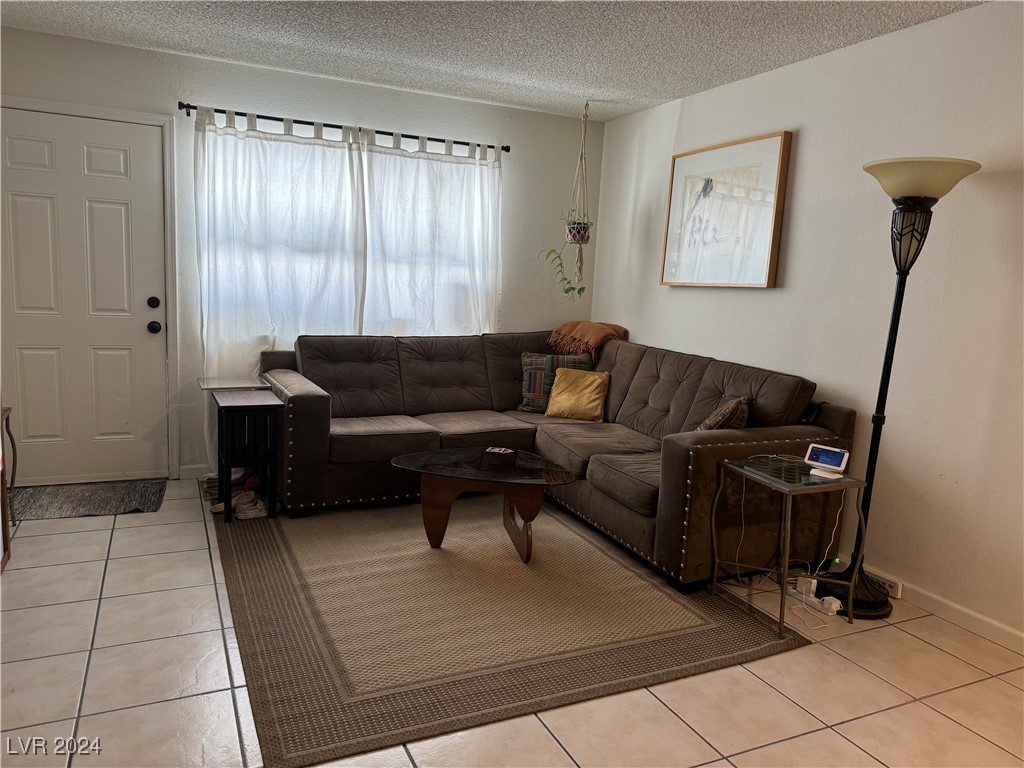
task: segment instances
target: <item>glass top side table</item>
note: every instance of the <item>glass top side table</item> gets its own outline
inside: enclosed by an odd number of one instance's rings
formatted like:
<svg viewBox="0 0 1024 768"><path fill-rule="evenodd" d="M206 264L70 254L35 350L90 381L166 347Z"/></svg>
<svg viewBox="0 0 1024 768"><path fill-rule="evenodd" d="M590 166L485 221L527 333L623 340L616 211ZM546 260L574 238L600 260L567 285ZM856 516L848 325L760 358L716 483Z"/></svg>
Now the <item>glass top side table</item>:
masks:
<svg viewBox="0 0 1024 768"><path fill-rule="evenodd" d="M744 459L727 459L719 461L717 486L711 509L711 532L713 553L711 591L715 593L720 566L725 565L765 572L764 566L721 560L718 553L716 518L719 500L725 483L726 474L731 473L778 492L782 498L779 523L780 527L779 537L780 547L778 563L780 591L779 636L784 635L787 583L789 572L789 557L792 517L792 498L801 495L860 489L866 486L866 481L845 475L835 480L810 474L811 467L798 457L776 456L763 456ZM853 564L853 575L849 581L818 575L814 577L819 581L847 586L848 592L848 608L852 604L860 562ZM854 500L863 543L866 536L866 523L858 501ZM852 610L847 610L848 622L853 623Z"/></svg>
<svg viewBox="0 0 1024 768"><path fill-rule="evenodd" d="M271 388L270 384L260 377L202 377L197 380L201 390L206 391L249 390L262 390Z"/></svg>

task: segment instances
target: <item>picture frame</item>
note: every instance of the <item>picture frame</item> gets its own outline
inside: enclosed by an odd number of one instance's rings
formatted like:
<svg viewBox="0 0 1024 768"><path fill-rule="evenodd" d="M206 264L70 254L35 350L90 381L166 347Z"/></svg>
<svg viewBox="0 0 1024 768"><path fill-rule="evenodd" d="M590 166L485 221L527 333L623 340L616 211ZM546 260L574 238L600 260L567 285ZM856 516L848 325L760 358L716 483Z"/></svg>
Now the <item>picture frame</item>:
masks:
<svg viewBox="0 0 1024 768"><path fill-rule="evenodd" d="M662 265L661 284L669 286L772 288L775 284L792 134L786 130L673 155Z"/></svg>

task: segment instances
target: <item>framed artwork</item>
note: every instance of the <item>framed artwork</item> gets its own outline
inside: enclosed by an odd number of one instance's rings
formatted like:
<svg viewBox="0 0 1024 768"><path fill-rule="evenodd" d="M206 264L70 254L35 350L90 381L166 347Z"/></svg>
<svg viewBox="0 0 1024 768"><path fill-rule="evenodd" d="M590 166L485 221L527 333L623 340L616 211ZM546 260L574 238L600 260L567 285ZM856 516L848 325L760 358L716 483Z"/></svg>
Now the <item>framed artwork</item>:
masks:
<svg viewBox="0 0 1024 768"><path fill-rule="evenodd" d="M781 230L791 138L791 132L785 131L673 155L661 285L774 288Z"/></svg>

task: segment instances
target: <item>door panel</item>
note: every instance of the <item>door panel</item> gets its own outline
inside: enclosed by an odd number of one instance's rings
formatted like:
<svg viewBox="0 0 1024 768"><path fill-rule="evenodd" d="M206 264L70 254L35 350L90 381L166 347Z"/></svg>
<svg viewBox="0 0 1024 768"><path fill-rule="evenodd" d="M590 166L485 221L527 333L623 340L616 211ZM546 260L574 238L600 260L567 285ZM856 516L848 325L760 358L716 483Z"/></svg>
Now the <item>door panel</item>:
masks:
<svg viewBox="0 0 1024 768"><path fill-rule="evenodd" d="M20 314L60 314L59 266L57 255L57 197L49 195L31 195L11 193L8 197L6 222L11 262L11 286L13 290L13 312Z"/></svg>
<svg viewBox="0 0 1024 768"><path fill-rule="evenodd" d="M83 144L84 160L83 167L85 176L99 176L126 179L130 179L130 150L126 147L113 147L87 144Z"/></svg>
<svg viewBox="0 0 1024 768"><path fill-rule="evenodd" d="M15 411L21 434L19 444L38 442L65 441L67 434L65 416L65 384L62 347L30 347L18 346L16 350L16 362L15 367L18 385L17 391L23 394L18 403L20 407Z"/></svg>
<svg viewBox="0 0 1024 768"><path fill-rule="evenodd" d="M55 143L50 139L5 135L5 168L10 169L34 171L54 172Z"/></svg>
<svg viewBox="0 0 1024 768"><path fill-rule="evenodd" d="M130 228L131 216L130 203L125 201L108 201L85 199L86 253L89 272L89 310L91 315L113 315L130 316L133 312L133 299L131 236Z"/></svg>
<svg viewBox="0 0 1024 768"><path fill-rule="evenodd" d="M138 404L136 394L134 348L92 347L92 378L94 439L132 439L137 437L135 424Z"/></svg>
<svg viewBox="0 0 1024 768"><path fill-rule="evenodd" d="M149 295L165 298L162 135L159 127L3 108L3 199L2 276L3 400L16 409L12 422L19 444L19 485L125 478L162 477L167 475L167 354L165 333L150 334L145 326L154 319L166 327L165 302L155 309L145 304Z"/></svg>

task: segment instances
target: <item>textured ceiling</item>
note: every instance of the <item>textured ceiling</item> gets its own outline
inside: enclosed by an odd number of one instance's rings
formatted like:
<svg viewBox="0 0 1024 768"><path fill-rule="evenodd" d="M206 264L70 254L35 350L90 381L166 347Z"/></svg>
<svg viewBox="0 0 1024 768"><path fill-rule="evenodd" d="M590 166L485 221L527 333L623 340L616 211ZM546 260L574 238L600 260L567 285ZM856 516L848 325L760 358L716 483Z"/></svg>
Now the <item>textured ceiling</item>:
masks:
<svg viewBox="0 0 1024 768"><path fill-rule="evenodd" d="M236 2L24 2L4 0L0 20L6 26L121 45L221 59L565 115L578 115L583 101L591 98L591 118L605 120L765 72L978 4L971 2Z"/></svg>

